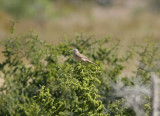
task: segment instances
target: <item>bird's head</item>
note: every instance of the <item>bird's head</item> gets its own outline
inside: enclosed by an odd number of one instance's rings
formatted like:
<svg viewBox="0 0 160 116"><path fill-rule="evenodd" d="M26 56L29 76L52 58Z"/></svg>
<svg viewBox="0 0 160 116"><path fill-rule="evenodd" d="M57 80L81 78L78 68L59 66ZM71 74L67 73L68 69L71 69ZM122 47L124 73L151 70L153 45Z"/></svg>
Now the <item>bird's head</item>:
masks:
<svg viewBox="0 0 160 116"><path fill-rule="evenodd" d="M78 49L75 48L69 51L73 51L74 53L78 52Z"/></svg>

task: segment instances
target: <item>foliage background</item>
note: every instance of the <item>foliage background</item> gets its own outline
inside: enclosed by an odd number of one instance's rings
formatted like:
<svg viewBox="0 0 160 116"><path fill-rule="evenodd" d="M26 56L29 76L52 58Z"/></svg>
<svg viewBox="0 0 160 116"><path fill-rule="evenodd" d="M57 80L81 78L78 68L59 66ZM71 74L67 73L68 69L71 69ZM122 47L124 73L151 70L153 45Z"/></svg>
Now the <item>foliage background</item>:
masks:
<svg viewBox="0 0 160 116"><path fill-rule="evenodd" d="M6 37L9 33L10 27L12 23L10 22L14 21L18 22L17 25L17 32L20 33L26 32L29 30L34 30L40 35L40 39L47 40L47 42L56 42L54 43L61 42L58 40L63 40L63 36L69 36L73 37L75 33L83 33L91 35L96 35L99 39L107 35L112 35L114 39L121 39L124 46L133 43L133 41L137 41L139 43L143 43L142 39L154 35L154 39L158 39L159 35L159 31L158 30L160 26L159 20L160 18L158 11L159 3L158 5L158 0L114 0L91 0L87 1L83 0L44 0L46 1L40 0L34 0L34 3L30 0L21 1L17 0L11 1L13 0L0 0L0 26L1 24L0 33L1 31L0 37Z"/></svg>

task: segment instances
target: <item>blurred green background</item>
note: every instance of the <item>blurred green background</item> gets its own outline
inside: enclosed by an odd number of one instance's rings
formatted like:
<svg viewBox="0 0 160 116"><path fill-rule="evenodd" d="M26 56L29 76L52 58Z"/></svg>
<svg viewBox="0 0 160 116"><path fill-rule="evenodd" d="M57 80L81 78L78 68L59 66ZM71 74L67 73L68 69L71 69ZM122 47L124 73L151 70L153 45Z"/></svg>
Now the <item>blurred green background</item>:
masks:
<svg viewBox="0 0 160 116"><path fill-rule="evenodd" d="M44 40L47 40L47 42L60 42L64 36L73 36L77 33L83 33L89 35L94 35L99 38L103 37L107 35L111 35L115 39L120 39L122 44L126 45L132 43L134 41L143 43L143 38L152 36L156 39L159 39L160 17L159 13L160 9L160 4L159 0L86 0L26 0L0 0L0 39L6 38L10 30L10 26L13 21L17 22L16 31L18 33L27 32L33 30L38 33L39 37Z"/></svg>

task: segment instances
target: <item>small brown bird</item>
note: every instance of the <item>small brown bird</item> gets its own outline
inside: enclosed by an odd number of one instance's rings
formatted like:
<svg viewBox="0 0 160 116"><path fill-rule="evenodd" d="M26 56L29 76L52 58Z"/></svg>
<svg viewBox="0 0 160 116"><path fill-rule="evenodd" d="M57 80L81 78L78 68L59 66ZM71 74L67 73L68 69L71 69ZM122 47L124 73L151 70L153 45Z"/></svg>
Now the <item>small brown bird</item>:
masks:
<svg viewBox="0 0 160 116"><path fill-rule="evenodd" d="M82 62L88 62L93 64L97 66L97 64L96 64L91 61L85 56L84 55L79 53L78 49L74 49L70 51L73 51L73 55L75 59L76 60Z"/></svg>

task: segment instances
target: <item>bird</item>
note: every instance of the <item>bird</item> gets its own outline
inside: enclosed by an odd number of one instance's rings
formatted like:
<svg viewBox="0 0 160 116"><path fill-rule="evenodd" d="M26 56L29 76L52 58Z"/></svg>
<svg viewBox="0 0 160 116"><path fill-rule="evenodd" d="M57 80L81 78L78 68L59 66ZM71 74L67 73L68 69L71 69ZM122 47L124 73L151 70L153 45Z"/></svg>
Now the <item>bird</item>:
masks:
<svg viewBox="0 0 160 116"><path fill-rule="evenodd" d="M72 51L73 51L73 55L75 60L82 62L88 62L97 66L98 65L88 59L87 57L80 53L79 53L78 49L74 48L76 49L69 50Z"/></svg>

